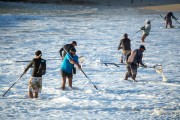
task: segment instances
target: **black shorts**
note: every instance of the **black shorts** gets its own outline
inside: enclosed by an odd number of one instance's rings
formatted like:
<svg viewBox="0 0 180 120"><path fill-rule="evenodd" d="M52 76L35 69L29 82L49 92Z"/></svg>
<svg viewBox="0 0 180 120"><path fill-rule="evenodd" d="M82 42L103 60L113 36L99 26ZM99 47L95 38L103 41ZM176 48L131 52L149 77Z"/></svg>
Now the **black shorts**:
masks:
<svg viewBox="0 0 180 120"><path fill-rule="evenodd" d="M148 33L144 33L145 36L148 36L150 34Z"/></svg>
<svg viewBox="0 0 180 120"><path fill-rule="evenodd" d="M68 73L61 70L61 73L62 77L66 77L71 78L73 77L73 73Z"/></svg>

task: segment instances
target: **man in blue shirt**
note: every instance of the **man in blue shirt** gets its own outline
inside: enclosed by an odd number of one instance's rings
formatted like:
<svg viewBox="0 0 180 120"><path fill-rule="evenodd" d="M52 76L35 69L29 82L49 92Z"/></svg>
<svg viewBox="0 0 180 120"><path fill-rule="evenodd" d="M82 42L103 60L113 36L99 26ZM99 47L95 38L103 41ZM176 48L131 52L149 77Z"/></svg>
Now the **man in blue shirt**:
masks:
<svg viewBox="0 0 180 120"><path fill-rule="evenodd" d="M69 53L66 54L61 65L61 69L62 81L62 88L64 91L66 82L66 77L68 77L69 87L73 88L72 87L72 85L73 71L72 73L74 65L76 65L80 70L81 68L81 67L78 60L78 56L76 54L76 50L75 48L71 48Z"/></svg>

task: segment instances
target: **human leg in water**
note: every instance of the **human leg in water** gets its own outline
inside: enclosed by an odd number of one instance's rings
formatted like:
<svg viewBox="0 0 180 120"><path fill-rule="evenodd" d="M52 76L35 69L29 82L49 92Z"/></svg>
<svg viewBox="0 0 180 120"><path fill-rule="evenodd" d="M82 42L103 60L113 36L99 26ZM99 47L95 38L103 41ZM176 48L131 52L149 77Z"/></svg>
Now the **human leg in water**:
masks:
<svg viewBox="0 0 180 120"><path fill-rule="evenodd" d="M134 74L133 73L132 78L136 83L138 81L134 79L136 79L136 74Z"/></svg>
<svg viewBox="0 0 180 120"><path fill-rule="evenodd" d="M144 35L141 37L141 42L145 42L145 38L148 36L146 34L142 34Z"/></svg>
<svg viewBox="0 0 180 120"><path fill-rule="evenodd" d="M73 88L72 87L72 78L68 78L69 87Z"/></svg>
<svg viewBox="0 0 180 120"><path fill-rule="evenodd" d="M129 78L132 74L131 73L130 65L127 65L127 71L125 75L125 79L123 80L128 80L128 76Z"/></svg>
<svg viewBox="0 0 180 120"><path fill-rule="evenodd" d="M65 90L66 78L67 77L62 77L62 88L61 86L62 90Z"/></svg>

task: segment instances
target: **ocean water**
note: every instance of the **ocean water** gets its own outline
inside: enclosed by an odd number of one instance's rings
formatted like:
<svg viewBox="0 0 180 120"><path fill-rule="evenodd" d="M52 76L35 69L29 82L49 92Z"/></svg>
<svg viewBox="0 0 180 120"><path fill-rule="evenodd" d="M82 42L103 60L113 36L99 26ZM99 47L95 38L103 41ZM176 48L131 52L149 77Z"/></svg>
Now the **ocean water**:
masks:
<svg viewBox="0 0 180 120"><path fill-rule="evenodd" d="M157 11L147 11L137 8L118 6L113 6L93 5L89 6L83 5L66 5L44 4L10 3L6 3L0 2L0 90L0 94L4 94L7 89L15 82L22 73L28 62L17 62L15 61L31 60L34 56L34 52L40 48L44 59L52 59L47 61L47 72L43 79L43 89L38 99L29 99L27 95L28 89L28 80L31 74L31 69L19 80L5 96L0 98L0 118L3 119L53 119L74 120L81 119L86 120L123 119L180 119L180 113L179 103L180 83L179 76L180 68L180 44L179 40L180 36L180 26L177 22L173 21L175 29L165 29L165 22L159 15L165 15L165 12ZM150 67L158 64L162 64L164 74L168 81L163 81L161 74L156 73L155 69L149 68L139 68L137 78L139 82L123 81L126 70L125 64L118 67L111 65L106 66L102 63L107 62L119 63L121 52L116 50L124 33L128 33L131 40L132 49L137 49L141 43L141 38L142 32L139 32L132 37L132 36L139 28L143 26L146 19L152 20L152 28L150 34L145 41L146 50L144 53L143 62ZM73 79L73 90L67 87L65 91L60 90L61 83L60 68L61 61L58 50L65 44L69 43L74 40L77 41L78 46L76 47L78 56L84 56L85 60L82 64L82 68L91 81L86 78L82 72L78 70ZM176 17L180 17L180 12L173 12ZM94 88L93 83L97 86L98 90Z"/></svg>

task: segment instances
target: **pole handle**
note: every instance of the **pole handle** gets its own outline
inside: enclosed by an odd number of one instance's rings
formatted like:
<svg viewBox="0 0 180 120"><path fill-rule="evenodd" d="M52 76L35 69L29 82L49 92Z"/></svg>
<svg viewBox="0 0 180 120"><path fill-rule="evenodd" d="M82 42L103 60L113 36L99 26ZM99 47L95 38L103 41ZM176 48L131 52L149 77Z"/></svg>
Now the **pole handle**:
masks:
<svg viewBox="0 0 180 120"><path fill-rule="evenodd" d="M94 87L94 88L98 90L98 89L95 85L95 83L94 85L93 83L87 75L85 73L81 68L82 73L87 77L85 78L88 78L91 83L91 85L92 83Z"/></svg>
<svg viewBox="0 0 180 120"><path fill-rule="evenodd" d="M3 95L2 97L4 97L6 94L16 83L25 73L21 74L21 75L9 88Z"/></svg>

